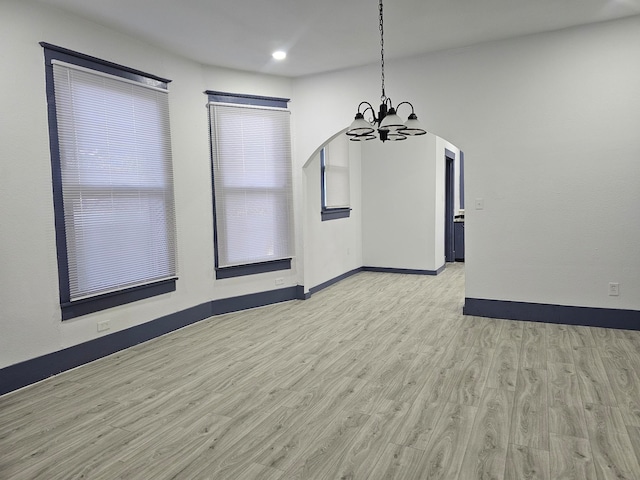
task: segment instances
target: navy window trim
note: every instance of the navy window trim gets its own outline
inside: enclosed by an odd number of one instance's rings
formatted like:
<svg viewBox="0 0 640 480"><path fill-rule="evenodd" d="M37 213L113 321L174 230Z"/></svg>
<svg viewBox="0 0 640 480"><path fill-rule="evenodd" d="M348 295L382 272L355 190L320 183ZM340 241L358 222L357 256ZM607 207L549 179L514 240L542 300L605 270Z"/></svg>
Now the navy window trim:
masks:
<svg viewBox="0 0 640 480"><path fill-rule="evenodd" d="M241 276L251 275L282 270L287 270L291 269L291 258L287 258L266 262L262 262L251 264L223 267L216 267L216 279L223 279Z"/></svg>
<svg viewBox="0 0 640 480"><path fill-rule="evenodd" d="M455 153L450 150L446 148L445 149L445 157L446 157L452 160L455 160L456 156Z"/></svg>
<svg viewBox="0 0 640 480"><path fill-rule="evenodd" d="M323 209L321 212L321 220L324 221L337 219L344 218L349 218L351 209L349 208L333 208L329 209Z"/></svg>
<svg viewBox="0 0 640 480"><path fill-rule="evenodd" d="M219 267L217 221L215 203L215 182L212 174L211 178L213 209L214 245L214 258L216 274L216 279L225 279L283 270L291 270L291 258L280 259L272 261L225 267ZM281 108L286 109L290 100L286 98L251 95L206 90L204 93L208 96L208 101L211 102ZM212 147L211 117L209 118L209 142ZM211 170L213 173L213 165L211 165ZM213 161L213 157L211 153L211 161Z"/></svg>
<svg viewBox="0 0 640 480"><path fill-rule="evenodd" d="M325 221L343 218L349 218L351 209L350 207L330 208L326 207L326 195L325 162L325 148L320 149L321 179L321 221Z"/></svg>
<svg viewBox="0 0 640 480"><path fill-rule="evenodd" d="M288 103L291 99L275 97L269 97L254 95L247 95L207 90L204 93L208 95L209 102L214 102L257 106L283 108L288 108Z"/></svg>
<svg viewBox="0 0 640 480"><path fill-rule="evenodd" d="M176 290L176 283L177 277L167 279L143 285L132 287L71 302L61 303L62 319L65 320L92 313L139 300L162 294L171 292Z"/></svg>
<svg viewBox="0 0 640 480"><path fill-rule="evenodd" d="M54 59L80 66L134 81L150 86L166 89L171 80L160 77L134 69L108 61L44 42L39 43L44 48L46 65L48 68L51 64L51 60Z"/></svg>
<svg viewBox="0 0 640 480"><path fill-rule="evenodd" d="M54 207L54 217L58 263L58 273L62 321L143 299L148 298L176 290L177 277L128 288L71 302L70 296L68 257L64 217L62 183L62 173L59 149L58 133L52 60L57 60L135 81L154 87L166 89L170 80L61 47L44 42L40 42L44 52L46 89L51 163L52 167L52 184Z"/></svg>

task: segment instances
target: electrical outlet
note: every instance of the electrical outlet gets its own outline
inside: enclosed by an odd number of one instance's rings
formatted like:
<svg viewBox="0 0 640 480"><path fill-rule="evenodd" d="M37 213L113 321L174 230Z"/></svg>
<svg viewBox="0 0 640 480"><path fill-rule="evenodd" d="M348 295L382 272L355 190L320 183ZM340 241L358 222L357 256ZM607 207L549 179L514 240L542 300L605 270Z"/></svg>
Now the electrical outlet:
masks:
<svg viewBox="0 0 640 480"><path fill-rule="evenodd" d="M281 277L275 279L275 285L283 285L284 283L284 279Z"/></svg>
<svg viewBox="0 0 640 480"><path fill-rule="evenodd" d="M615 282L610 282L609 285L609 296L619 296L619 283Z"/></svg>
<svg viewBox="0 0 640 480"><path fill-rule="evenodd" d="M110 330L110 322L109 320L105 320L97 323L97 331L100 332L106 331Z"/></svg>

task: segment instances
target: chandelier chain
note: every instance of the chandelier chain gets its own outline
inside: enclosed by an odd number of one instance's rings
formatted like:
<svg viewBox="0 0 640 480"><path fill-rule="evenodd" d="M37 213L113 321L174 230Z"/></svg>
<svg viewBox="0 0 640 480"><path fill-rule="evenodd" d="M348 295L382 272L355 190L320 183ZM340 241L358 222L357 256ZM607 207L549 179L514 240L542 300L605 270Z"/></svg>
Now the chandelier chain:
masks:
<svg viewBox="0 0 640 480"><path fill-rule="evenodd" d="M384 57L384 36L383 13L383 5L382 0L379 0L379 26L381 41L380 39L381 51L381 101L384 103L386 100L385 88Z"/></svg>
<svg viewBox="0 0 640 480"><path fill-rule="evenodd" d="M407 101L402 101L394 108L390 98L386 97L385 88L384 32L383 5L383 0L379 0L379 15L381 86L381 103L377 114L373 105L366 101L360 102L354 120L346 132L350 141L366 141L378 138L383 142L388 141L400 141L412 136L424 135L428 132L420 126L412 104ZM411 113L405 123L398 117L397 110L407 104L411 109ZM372 115L368 120L365 115Z"/></svg>

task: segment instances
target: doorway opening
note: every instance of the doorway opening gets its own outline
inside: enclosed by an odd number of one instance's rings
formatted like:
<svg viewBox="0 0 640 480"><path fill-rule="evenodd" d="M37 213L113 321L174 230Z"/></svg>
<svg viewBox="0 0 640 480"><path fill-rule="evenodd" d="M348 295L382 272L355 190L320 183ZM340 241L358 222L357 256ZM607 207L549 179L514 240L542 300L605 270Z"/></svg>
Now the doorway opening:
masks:
<svg viewBox="0 0 640 480"><path fill-rule="evenodd" d="M444 220L445 244L445 262L455 262L454 226L454 199L455 185L454 187L455 172L454 168L455 164L455 154L445 149L445 216Z"/></svg>

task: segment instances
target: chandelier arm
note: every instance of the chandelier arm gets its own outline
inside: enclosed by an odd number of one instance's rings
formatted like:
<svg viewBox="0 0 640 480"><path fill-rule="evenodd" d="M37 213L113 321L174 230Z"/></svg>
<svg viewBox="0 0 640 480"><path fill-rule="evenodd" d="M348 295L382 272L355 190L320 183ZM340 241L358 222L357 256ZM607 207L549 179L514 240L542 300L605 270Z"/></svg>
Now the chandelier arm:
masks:
<svg viewBox="0 0 640 480"><path fill-rule="evenodd" d="M410 102L406 101L402 101L404 102L399 103L396 108L396 111L398 111L400 106L404 104L408 104L411 107L412 111L412 115L414 112L415 114L413 105Z"/></svg>
<svg viewBox="0 0 640 480"><path fill-rule="evenodd" d="M361 112L364 115L367 111L371 111L373 119L371 120L367 120L372 124L378 122L378 118L376 117L376 113L372 106L369 104L368 103L369 106Z"/></svg>
<svg viewBox="0 0 640 480"><path fill-rule="evenodd" d="M375 111L373 107L369 102L365 101L364 101L359 104L358 109L358 113L360 113L364 116L365 113L370 110L372 112L373 120L374 121L369 121L369 123L374 123L378 121L378 119L376 116ZM361 112L361 107L364 105L368 106L363 110Z"/></svg>
<svg viewBox="0 0 640 480"><path fill-rule="evenodd" d="M400 102L395 110L391 100L386 96L385 87L384 33L383 0L379 0L379 27L380 39L381 93L379 111L378 113L369 102L364 101L359 104L358 111L352 124L346 132L351 141L361 141L375 138L374 129L377 123L378 138L383 142L389 140L393 141L404 140L409 136L423 135L427 133L420 125L415 114L413 105L409 102ZM405 123L398 117L396 109L406 103L411 107L412 112ZM364 120L364 114L371 110L372 120Z"/></svg>
<svg viewBox="0 0 640 480"><path fill-rule="evenodd" d="M367 101L363 101L359 104L358 108L358 112L362 113L363 114L369 109L373 109L372 105L368 102ZM367 108L362 111L360 111L362 105L367 105Z"/></svg>

